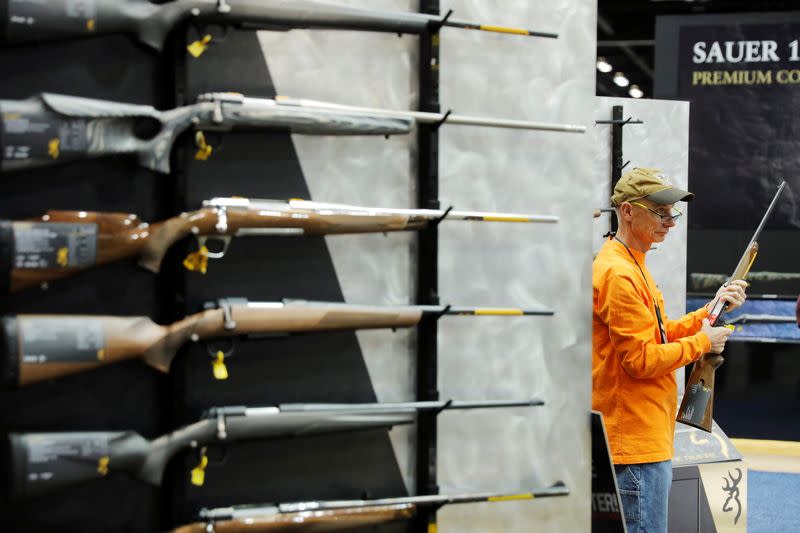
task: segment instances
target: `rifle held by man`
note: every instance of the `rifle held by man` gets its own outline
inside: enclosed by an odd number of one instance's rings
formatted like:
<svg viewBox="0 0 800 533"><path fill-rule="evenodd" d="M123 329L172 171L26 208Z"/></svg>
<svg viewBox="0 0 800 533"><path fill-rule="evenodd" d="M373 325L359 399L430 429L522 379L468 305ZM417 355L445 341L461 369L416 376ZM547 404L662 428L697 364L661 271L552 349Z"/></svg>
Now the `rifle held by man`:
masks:
<svg viewBox="0 0 800 533"><path fill-rule="evenodd" d="M185 22L255 30L328 29L417 34L437 31L442 26L557 39L556 33L481 24L426 14L381 11L316 0L175 0L159 4L144 0L94 0L90 2L76 2L72 0L48 0L44 2L31 2L15 0L0 0L0 14L4 14L5 33L0 33L0 42L12 44L82 38L106 34L131 34L140 42L158 51L162 50L168 34L177 26ZM189 52L196 57L202 54L214 38L209 36L187 47Z"/></svg>
<svg viewBox="0 0 800 533"><path fill-rule="evenodd" d="M0 250L9 250L10 258L3 258L0 251L0 268L6 264L11 273L1 273L12 292L66 277L91 267L137 256L141 266L153 272L159 272L163 257L173 244L188 236L195 236L199 250L189 255L184 262L187 269L205 273L208 260L224 258L232 237L249 236L291 236L324 235L420 230L444 220L539 223L558 222L557 216L422 209L389 209L314 202L295 199L284 201L237 198L214 198L203 202L201 209L183 213L162 222L147 224L132 214L52 210L32 221L0 222ZM207 245L210 241L218 246L212 252Z"/></svg>
<svg viewBox="0 0 800 533"><path fill-rule="evenodd" d="M725 360L717 354L709 353L694 362L678 412L677 421L703 430L710 433L712 430L715 375L716 370ZM728 282L745 279L758 254L759 248L758 240L786 184L784 180L779 187L746 248ZM721 326L720 319L725 312L727 303L723 300L717 299L711 303L708 320L711 326Z"/></svg>
<svg viewBox="0 0 800 533"><path fill-rule="evenodd" d="M197 522L173 529L172 533L223 533L287 531L333 531L353 529L357 527L374 526L389 522L414 518L418 509L429 507L438 508L445 505L487 502L491 503L537 499L570 495L570 490L561 482L556 482L552 486L521 493L480 493L451 495L429 495L363 500L313 501L267 505L245 505L201 510Z"/></svg>
<svg viewBox="0 0 800 533"><path fill-rule="evenodd" d="M279 302L249 302L245 299L229 298L206 304L207 309L169 325L158 325L146 316L26 315L5 316L0 323L0 367L4 386L21 386L88 370L127 359L140 358L159 371L167 372L179 348L186 343L251 335L363 329L404 328L415 326L426 317L436 319L444 315L481 315L490 316L553 315L554 311L544 308L521 309L460 307L437 305L377 306L297 300L286 300ZM224 359L228 354L215 350L209 350L214 376L218 379L227 379Z"/></svg>
<svg viewBox="0 0 800 533"><path fill-rule="evenodd" d="M258 439L278 439L381 428L414 423L416 412L462 409L541 406L545 403L537 398L511 401L444 401L373 404L322 404L320 409L313 404L283 404L267 407L230 406L210 408L199 421L150 441L133 431L89 432L69 432L10 434L12 495L18 499L30 498L90 480L103 478L112 472L124 472L138 479L157 486L161 484L163 473L170 459L180 451L190 448L200 450L200 464L192 471L191 483L199 486L204 483L206 467L208 463L207 446L222 446L231 442Z"/></svg>

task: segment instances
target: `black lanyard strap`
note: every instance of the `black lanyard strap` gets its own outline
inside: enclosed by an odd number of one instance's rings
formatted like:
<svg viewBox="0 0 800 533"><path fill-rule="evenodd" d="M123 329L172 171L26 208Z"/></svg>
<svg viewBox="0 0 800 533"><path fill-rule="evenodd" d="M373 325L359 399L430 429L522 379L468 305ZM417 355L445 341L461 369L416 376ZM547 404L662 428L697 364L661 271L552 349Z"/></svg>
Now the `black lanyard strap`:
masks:
<svg viewBox="0 0 800 533"><path fill-rule="evenodd" d="M650 287L645 274L642 268L625 242L624 242L616 236L612 237L622 244L640 271L651 299L652 299L661 336L662 344L667 344L667 336L660 309L654 296L654 294Z"/></svg>

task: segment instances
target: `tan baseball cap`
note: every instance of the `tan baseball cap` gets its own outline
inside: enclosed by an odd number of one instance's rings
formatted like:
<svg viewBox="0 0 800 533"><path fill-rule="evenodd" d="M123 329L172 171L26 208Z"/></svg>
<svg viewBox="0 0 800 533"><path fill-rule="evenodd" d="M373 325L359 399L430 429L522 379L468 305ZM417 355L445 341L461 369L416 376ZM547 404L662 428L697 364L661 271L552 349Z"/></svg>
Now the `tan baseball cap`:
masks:
<svg viewBox="0 0 800 533"><path fill-rule="evenodd" d="M637 167L622 175L615 186L611 200L613 206L618 206L623 202L646 198L658 204L673 204L679 201L690 201L694 198L694 194L673 186L658 169Z"/></svg>

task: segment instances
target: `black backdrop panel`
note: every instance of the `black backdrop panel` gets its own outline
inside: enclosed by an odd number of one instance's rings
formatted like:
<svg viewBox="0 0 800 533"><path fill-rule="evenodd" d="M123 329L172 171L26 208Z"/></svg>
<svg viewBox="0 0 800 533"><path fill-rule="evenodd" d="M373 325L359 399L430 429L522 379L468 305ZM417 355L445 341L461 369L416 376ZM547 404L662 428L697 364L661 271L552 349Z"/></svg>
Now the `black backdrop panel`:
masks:
<svg viewBox="0 0 800 533"><path fill-rule="evenodd" d="M171 523L190 521L201 507L293 500L401 496L406 490L387 431L372 431L269 442L236 443L217 456L212 455L204 487L190 486L187 476L199 459L191 452L176 460L168 473L174 501ZM190 422L205 408L217 405L270 405L282 402L371 402L377 400L354 332L341 332L238 340L228 364L229 380L213 380L207 347L200 345L186 346L173 365L175 412L176 423ZM184 273L184 300L187 312L197 312L206 301L224 297L245 297L252 301L273 301L289 298L344 301L327 246L323 238L249 238L235 238L225 259L210 262L207 274ZM241 196L270 199L311 198L288 132L248 132L206 137L215 149L209 161L195 161L194 148L186 143L185 178L175 197L183 199L185 209L197 209L203 200L216 196ZM203 92L235 90L249 96L271 97L276 93L255 32L231 32L198 59L187 58L185 96L189 102ZM384 525L382 531L407 531L409 524ZM184 253L193 250L196 244L186 241ZM190 29L188 41L197 38Z"/></svg>
<svg viewBox="0 0 800 533"><path fill-rule="evenodd" d="M797 49L800 36L800 17L796 14L734 15L703 17L662 17L658 20L656 90L657 97L676 98L691 101L690 140L690 189L698 195L692 205L691 227L701 229L754 229L782 178L791 186L784 194L769 227L775 229L799 228L800 221L797 205L800 192L800 131L794 117L800 106L800 56Z"/></svg>
<svg viewBox="0 0 800 533"><path fill-rule="evenodd" d="M134 430L153 438L171 427L163 406L168 405L167 378L134 361L16 390L0 392L0 429L4 438L8 431L111 430ZM0 99L23 99L42 91L160 106L163 102L159 81L164 66L161 59L124 37L106 37L88 40L0 50L0 69L3 73ZM138 167L133 159L119 157L72 163L62 166L5 174L0 177L0 218L15 219L39 216L49 209L120 211L139 214L145 221L167 217L172 185L169 176L158 175ZM114 473L106 479L25 503L11 503L4 485L0 513L0 529L4 531L124 532L159 531L164 513L159 490ZM33 289L0 299L2 313L140 314L158 316L161 306L156 277L137 268L133 262L122 262L50 284L47 290Z"/></svg>

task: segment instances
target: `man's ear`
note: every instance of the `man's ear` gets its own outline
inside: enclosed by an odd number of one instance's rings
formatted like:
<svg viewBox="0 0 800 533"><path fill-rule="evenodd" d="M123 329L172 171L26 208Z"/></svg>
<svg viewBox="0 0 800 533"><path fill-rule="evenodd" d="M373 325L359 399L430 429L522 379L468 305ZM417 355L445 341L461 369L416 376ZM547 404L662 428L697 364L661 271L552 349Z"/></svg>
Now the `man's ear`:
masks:
<svg viewBox="0 0 800 533"><path fill-rule="evenodd" d="M623 202L618 206L618 210L622 219L626 220L630 220L632 216L632 204L628 202Z"/></svg>

